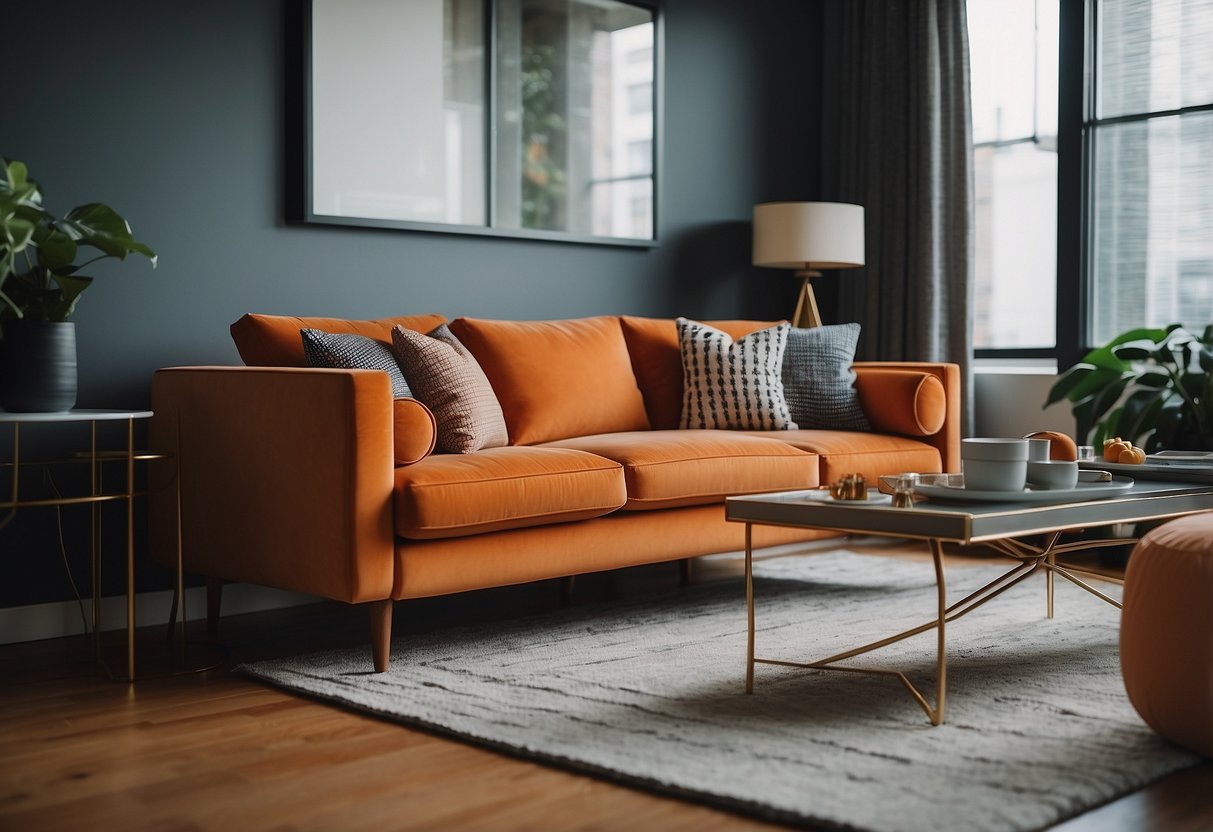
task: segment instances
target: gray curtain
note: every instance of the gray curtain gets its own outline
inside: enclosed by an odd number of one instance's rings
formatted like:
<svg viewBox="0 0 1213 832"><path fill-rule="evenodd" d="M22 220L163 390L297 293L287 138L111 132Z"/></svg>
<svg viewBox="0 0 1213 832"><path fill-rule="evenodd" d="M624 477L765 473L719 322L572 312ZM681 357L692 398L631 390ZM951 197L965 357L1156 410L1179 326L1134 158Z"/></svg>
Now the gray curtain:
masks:
<svg viewBox="0 0 1213 832"><path fill-rule="evenodd" d="M831 0L823 16L823 186L828 199L863 204L866 215L866 268L838 272L838 321L858 321L864 328L857 357L867 360L949 361L960 365L965 399L962 405L964 436L972 433L973 174L969 88L968 45L965 0Z"/></svg>

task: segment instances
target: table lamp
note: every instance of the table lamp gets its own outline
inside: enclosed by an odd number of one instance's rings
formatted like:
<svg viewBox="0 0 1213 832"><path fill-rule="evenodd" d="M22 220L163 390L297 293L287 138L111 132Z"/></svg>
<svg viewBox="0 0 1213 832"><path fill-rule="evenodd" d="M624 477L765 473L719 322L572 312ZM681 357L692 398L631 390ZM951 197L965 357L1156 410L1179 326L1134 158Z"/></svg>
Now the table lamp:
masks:
<svg viewBox="0 0 1213 832"><path fill-rule="evenodd" d="M803 282L792 324L797 327L814 327L822 324L810 280L821 275L820 269L850 268L864 266L865 260L864 206L845 203L815 202L776 202L756 205L753 210L753 261L754 266L794 269Z"/></svg>

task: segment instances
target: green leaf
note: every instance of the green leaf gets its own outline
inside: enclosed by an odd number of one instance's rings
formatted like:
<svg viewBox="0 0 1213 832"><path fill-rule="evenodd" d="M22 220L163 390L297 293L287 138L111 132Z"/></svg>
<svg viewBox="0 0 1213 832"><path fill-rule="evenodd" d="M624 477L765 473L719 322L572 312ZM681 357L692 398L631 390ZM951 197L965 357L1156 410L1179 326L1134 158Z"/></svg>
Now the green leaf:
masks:
<svg viewBox="0 0 1213 832"><path fill-rule="evenodd" d="M74 311L80 295L93 282L93 278L77 275L70 276L54 275L53 279L60 289L59 296L48 305L48 314L51 321L65 321Z"/></svg>
<svg viewBox="0 0 1213 832"><path fill-rule="evenodd" d="M1144 361L1155 357L1156 351L1153 341L1143 340L1131 342L1112 348L1111 352L1118 359L1122 361Z"/></svg>
<svg viewBox="0 0 1213 832"><path fill-rule="evenodd" d="M1116 404L1127 387L1134 377L1130 374L1121 377L1092 396L1089 411L1090 418L1094 421L1099 421Z"/></svg>
<svg viewBox="0 0 1213 832"><path fill-rule="evenodd" d="M77 252L77 244L71 237L52 227L40 226L35 235L38 262L49 270L56 270L68 265L75 259Z"/></svg>
<svg viewBox="0 0 1213 832"><path fill-rule="evenodd" d="M1122 371L1106 369L1099 369L1089 374L1072 389L1068 395L1069 400L1076 402L1092 396L1098 396L1110 387L1117 386L1121 392L1128 383L1137 377L1137 373L1130 369Z"/></svg>
<svg viewBox="0 0 1213 832"><path fill-rule="evenodd" d="M1126 398L1116 423L1116 434L1137 444L1141 436L1153 428L1153 421L1150 417L1159 410L1168 394L1157 390L1146 389L1134 392Z"/></svg>
<svg viewBox="0 0 1213 832"><path fill-rule="evenodd" d="M1081 361L1105 368L1125 369L1122 362L1113 355L1112 351L1115 347L1129 342L1146 340L1153 344L1157 344L1165 339L1169 332L1165 329L1153 328L1141 328L1128 331L1117 336L1105 345L1089 352Z"/></svg>
<svg viewBox="0 0 1213 832"><path fill-rule="evenodd" d="M1096 369L1092 364L1080 363L1075 365L1060 375L1049 391L1044 407L1047 407L1066 398L1070 392L1085 378Z"/></svg>
<svg viewBox="0 0 1213 832"><path fill-rule="evenodd" d="M156 255L149 247L135 240L125 219L108 206L98 203L90 203L71 210L62 221L56 223L58 227L81 243L95 247L109 256L124 259L129 253L138 253L155 262Z"/></svg>
<svg viewBox="0 0 1213 832"><path fill-rule="evenodd" d="M1155 421L1156 426L1154 437L1159 447L1169 448L1174 446L1174 438L1183 421L1183 402L1177 398L1173 397L1162 405Z"/></svg>
<svg viewBox="0 0 1213 832"><path fill-rule="evenodd" d="M1137 377L1136 382L1138 386L1158 389L1166 387L1171 383L1171 376L1167 373L1162 371L1146 369Z"/></svg>

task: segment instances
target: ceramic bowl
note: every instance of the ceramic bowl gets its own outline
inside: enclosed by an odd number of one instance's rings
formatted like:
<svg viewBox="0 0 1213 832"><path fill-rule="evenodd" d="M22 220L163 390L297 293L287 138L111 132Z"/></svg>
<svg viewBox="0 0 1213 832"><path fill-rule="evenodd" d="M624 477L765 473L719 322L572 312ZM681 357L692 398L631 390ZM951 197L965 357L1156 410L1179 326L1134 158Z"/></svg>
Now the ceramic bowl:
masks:
<svg viewBox="0 0 1213 832"><path fill-rule="evenodd" d="M1027 461L1029 446L1027 439L1017 438L968 438L961 441L961 460L1001 461L1020 462Z"/></svg>
<svg viewBox="0 0 1213 832"><path fill-rule="evenodd" d="M1013 492L1022 491L1026 485L1028 464L1027 460L1013 461L970 459L962 459L962 468L964 475L964 484L966 489L981 491L1004 491Z"/></svg>
<svg viewBox="0 0 1213 832"><path fill-rule="evenodd" d="M1028 461L1027 466L1027 483L1035 488L1052 489L1072 489L1076 487L1078 476L1078 465L1076 461L1054 460Z"/></svg>

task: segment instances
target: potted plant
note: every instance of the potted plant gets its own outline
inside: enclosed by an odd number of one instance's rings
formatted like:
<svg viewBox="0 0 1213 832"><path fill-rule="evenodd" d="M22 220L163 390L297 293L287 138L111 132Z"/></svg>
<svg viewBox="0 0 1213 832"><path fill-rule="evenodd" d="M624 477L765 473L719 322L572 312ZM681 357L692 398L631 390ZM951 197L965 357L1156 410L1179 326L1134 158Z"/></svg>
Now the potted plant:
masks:
<svg viewBox="0 0 1213 832"><path fill-rule="evenodd" d="M109 258L125 259L132 252L146 256L155 267L156 255L148 246L135 240L125 219L108 206L96 202L75 207L59 220L43 207L41 190L23 163L0 158L0 406L11 411L38 412L67 410L75 405L77 381L74 324L68 322L81 294L94 280L80 272L88 265ZM92 255L77 264L77 257Z"/></svg>
<svg viewBox="0 0 1213 832"><path fill-rule="evenodd" d="M1100 446L1105 440L1120 437L1153 452L1162 449L1213 450L1213 325L1207 326L1198 337L1178 323L1162 328L1131 329L1089 353L1080 362L1061 374L1050 390L1044 407L1067 398L1072 404L1078 436L1091 438L1089 444Z"/></svg>

